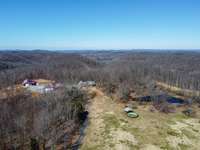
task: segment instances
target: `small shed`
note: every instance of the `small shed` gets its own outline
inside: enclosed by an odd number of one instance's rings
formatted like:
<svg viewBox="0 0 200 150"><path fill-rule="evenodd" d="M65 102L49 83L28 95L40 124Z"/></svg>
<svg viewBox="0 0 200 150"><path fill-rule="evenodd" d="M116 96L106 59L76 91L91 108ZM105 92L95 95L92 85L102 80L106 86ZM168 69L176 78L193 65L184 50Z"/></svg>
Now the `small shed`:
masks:
<svg viewBox="0 0 200 150"><path fill-rule="evenodd" d="M78 84L78 88L87 87L92 86L96 86L96 82L94 81L80 81Z"/></svg>

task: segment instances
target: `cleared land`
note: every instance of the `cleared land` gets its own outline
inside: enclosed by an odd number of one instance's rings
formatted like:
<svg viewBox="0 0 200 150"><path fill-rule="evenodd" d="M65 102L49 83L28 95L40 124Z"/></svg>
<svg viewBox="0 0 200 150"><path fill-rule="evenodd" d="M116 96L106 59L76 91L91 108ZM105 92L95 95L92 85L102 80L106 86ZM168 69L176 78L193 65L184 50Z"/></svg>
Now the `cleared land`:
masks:
<svg viewBox="0 0 200 150"><path fill-rule="evenodd" d="M161 82L156 82L157 85L167 90L180 95L188 96L192 97L190 96L200 96L200 91L194 90L185 89L179 88L175 86L171 86L165 83Z"/></svg>
<svg viewBox="0 0 200 150"><path fill-rule="evenodd" d="M91 90L97 93L95 98L90 101L89 108L89 123L83 143L80 150L102 150L106 149L125 150L139 149L148 150L164 149L169 150L182 150L186 149L195 150L199 149L200 145L199 141L200 139L200 119L196 118L189 118L185 116L181 113L181 108L177 108L177 112L175 113L166 114L158 112L150 112L149 110L151 106L149 105L139 105L135 111L141 116L135 119L129 118L126 115L123 111L125 104L117 102L104 94L101 90L94 88L89 90ZM196 116L200 116L198 112Z"/></svg>

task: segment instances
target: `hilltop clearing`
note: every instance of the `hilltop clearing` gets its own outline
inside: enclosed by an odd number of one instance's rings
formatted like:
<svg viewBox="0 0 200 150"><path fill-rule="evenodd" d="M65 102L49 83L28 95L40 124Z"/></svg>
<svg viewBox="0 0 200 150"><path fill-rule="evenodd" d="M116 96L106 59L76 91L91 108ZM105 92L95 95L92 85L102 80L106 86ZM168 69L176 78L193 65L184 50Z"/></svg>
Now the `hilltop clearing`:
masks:
<svg viewBox="0 0 200 150"><path fill-rule="evenodd" d="M150 105L138 105L136 111L140 115L139 118L128 118L123 111L125 104L112 99L104 94L100 89L94 88L89 89L96 92L96 97L90 101L89 108L89 124L86 131L81 150L101 150L108 149L121 150L144 149L148 150L165 149L169 150L174 149L180 150L185 149L197 149L200 145L198 142L200 139L200 120L196 118L191 118L184 116L179 110L175 113L166 114L155 111L156 112L150 112ZM199 112L197 115L199 116Z"/></svg>

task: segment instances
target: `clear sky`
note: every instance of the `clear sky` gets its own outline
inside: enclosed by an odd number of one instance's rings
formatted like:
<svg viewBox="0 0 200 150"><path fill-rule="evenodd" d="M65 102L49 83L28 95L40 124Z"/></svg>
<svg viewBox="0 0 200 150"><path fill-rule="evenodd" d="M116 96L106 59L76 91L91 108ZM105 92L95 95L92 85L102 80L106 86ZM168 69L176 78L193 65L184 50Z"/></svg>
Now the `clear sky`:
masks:
<svg viewBox="0 0 200 150"><path fill-rule="evenodd" d="M168 49L176 49L180 48L189 49L200 49L200 0L0 0L0 49L120 49L145 48Z"/></svg>

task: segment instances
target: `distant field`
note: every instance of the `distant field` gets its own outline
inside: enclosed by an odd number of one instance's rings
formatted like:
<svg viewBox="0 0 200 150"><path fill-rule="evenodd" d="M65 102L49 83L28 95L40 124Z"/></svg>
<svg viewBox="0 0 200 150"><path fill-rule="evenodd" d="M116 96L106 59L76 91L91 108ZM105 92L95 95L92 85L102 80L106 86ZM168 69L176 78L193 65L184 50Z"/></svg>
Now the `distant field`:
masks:
<svg viewBox="0 0 200 150"><path fill-rule="evenodd" d="M156 82L157 85L165 89L175 93L179 95L188 96L192 97L193 96L200 96L200 91L185 89L184 89L173 86L167 84L162 82Z"/></svg>

